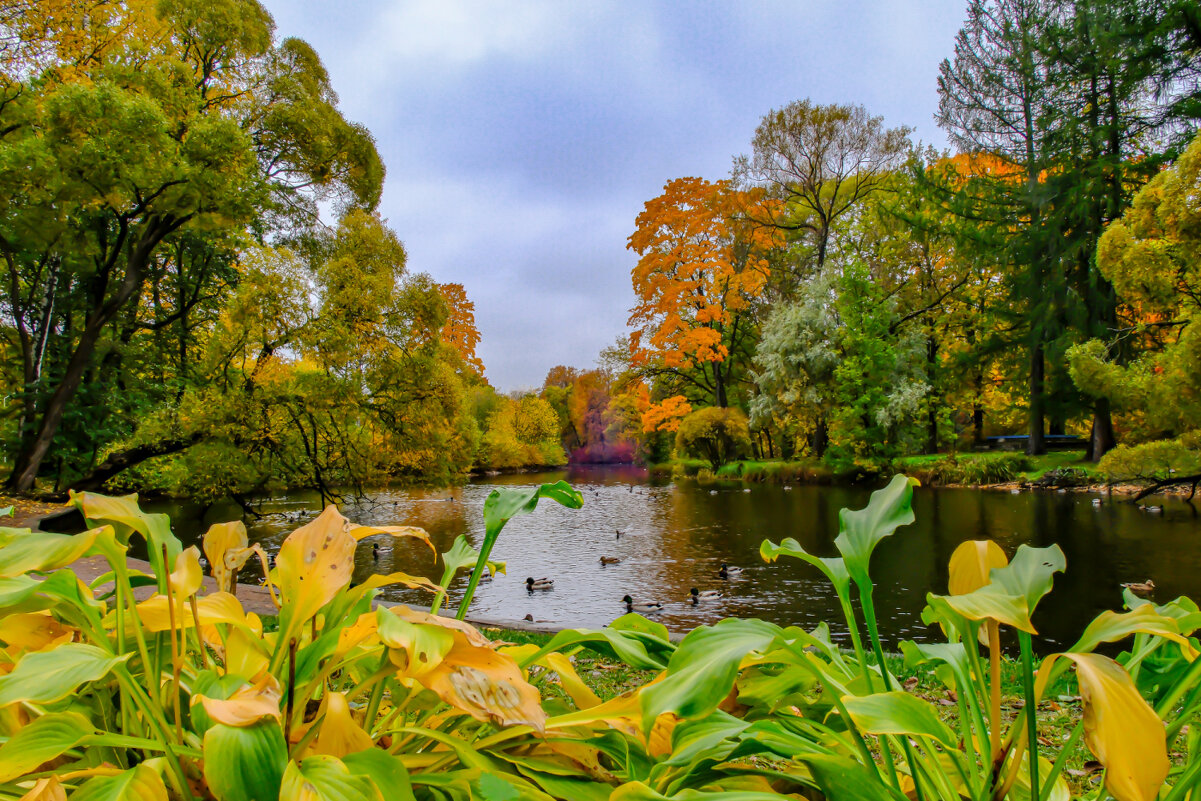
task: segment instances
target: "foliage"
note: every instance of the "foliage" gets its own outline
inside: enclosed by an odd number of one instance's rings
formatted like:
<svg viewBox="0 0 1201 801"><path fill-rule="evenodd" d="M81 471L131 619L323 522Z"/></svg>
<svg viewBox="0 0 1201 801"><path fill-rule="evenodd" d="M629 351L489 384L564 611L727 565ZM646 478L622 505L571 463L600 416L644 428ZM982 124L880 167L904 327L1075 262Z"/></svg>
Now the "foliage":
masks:
<svg viewBox="0 0 1201 801"><path fill-rule="evenodd" d="M486 422L479 453L474 460L477 466L492 469L511 469L532 466L562 465L568 461L560 443L558 418L553 407L545 399L532 395L527 395L518 400L501 396L495 396L495 405Z"/></svg>
<svg viewBox="0 0 1201 801"><path fill-rule="evenodd" d="M740 410L708 407L693 412L683 418L676 434L676 450L684 454L692 455L705 459L714 471L724 464L745 454L751 448L746 416Z"/></svg>

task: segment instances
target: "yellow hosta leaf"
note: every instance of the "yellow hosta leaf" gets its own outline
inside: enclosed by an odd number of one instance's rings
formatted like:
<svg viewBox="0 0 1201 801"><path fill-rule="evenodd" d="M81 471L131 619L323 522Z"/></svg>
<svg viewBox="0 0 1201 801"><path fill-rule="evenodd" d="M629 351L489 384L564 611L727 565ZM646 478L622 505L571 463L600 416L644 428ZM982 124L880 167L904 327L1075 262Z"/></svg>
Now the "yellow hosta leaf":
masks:
<svg viewBox="0 0 1201 801"><path fill-rule="evenodd" d="M357 599L374 589L395 584L402 584L413 589L424 589L436 593L442 592L442 588L438 585L423 577L415 576L402 572L395 572L387 575L377 574L370 576L352 589L348 591L350 597Z"/></svg>
<svg viewBox="0 0 1201 801"><path fill-rule="evenodd" d="M539 731L544 730L546 715L541 706L538 690L526 681L519 666L511 657L498 653L491 648L472 644L463 632L443 629L453 635L454 645L433 669L415 678L435 693L445 702L481 721L491 721L501 726L528 725Z"/></svg>
<svg viewBox="0 0 1201 801"><path fill-rule="evenodd" d="M170 590L182 609L188 598L198 592L203 583L203 573L199 562L200 552L194 545L180 552L176 559L173 570L170 575Z"/></svg>
<svg viewBox="0 0 1201 801"><path fill-rule="evenodd" d="M209 698L201 695L193 696L192 704L201 703L206 713L216 722L235 727L245 727L251 725L265 717L270 717L282 722L282 714L280 708L281 689L276 679L268 673L263 672L255 683L239 689L226 700Z"/></svg>
<svg viewBox="0 0 1201 801"><path fill-rule="evenodd" d="M1117 662L1105 656L1089 653L1063 653L1047 657L1040 668L1035 693L1040 696L1050 676L1054 660L1060 656L1075 662L1082 703L1085 744L1106 769L1105 788L1119 801L1152 801L1157 797L1169 770L1164 724L1141 696L1129 675Z"/></svg>
<svg viewBox="0 0 1201 801"><path fill-rule="evenodd" d="M317 723L319 730L312 747L313 753L329 755L341 758L349 754L369 749L374 747L374 741L354 719L344 694L337 692L328 692L322 700Z"/></svg>
<svg viewBox="0 0 1201 801"><path fill-rule="evenodd" d="M245 549L248 543L246 528L241 520L212 525L203 537L202 545L218 590L229 591L232 574L237 568L231 569L226 563L226 555L232 550Z"/></svg>
<svg viewBox="0 0 1201 801"><path fill-rule="evenodd" d="M469 623L451 618L412 609L403 605L397 605L389 608L390 612L400 618L410 622L434 625L455 630L465 635L472 644L491 648L492 642Z"/></svg>
<svg viewBox="0 0 1201 801"><path fill-rule="evenodd" d="M422 528L414 526L352 526L350 532L357 542L371 535L386 534L396 538L413 538L421 540L436 553L436 549L430 540L427 532Z"/></svg>
<svg viewBox="0 0 1201 801"><path fill-rule="evenodd" d="M269 667L270 651L262 639L239 626L231 626L225 636L224 645L225 664L229 672L241 676L255 676Z"/></svg>
<svg viewBox="0 0 1201 801"><path fill-rule="evenodd" d="M283 613L287 615L289 625L294 626L311 618L343 588L349 584L353 570L353 559L356 541L349 533L349 522L331 504L317 518L293 532L285 540L276 559L276 569L281 597Z"/></svg>
<svg viewBox="0 0 1201 801"><path fill-rule="evenodd" d="M404 676L415 677L427 673L436 667L450 651L454 644L454 630L422 623L413 623L403 620L383 608L376 611L376 623L379 638L390 650L391 659Z"/></svg>
<svg viewBox="0 0 1201 801"><path fill-rule="evenodd" d="M245 626L248 622L240 602L229 593L219 592L197 599L197 612L202 627L222 623L228 623ZM168 631L171 627L171 611L166 596L156 595L136 605L137 612L144 628L151 632ZM190 604L177 603L175 610L175 624L177 628L191 628L194 624ZM108 620L113 620L114 616L110 615Z"/></svg>
<svg viewBox="0 0 1201 801"><path fill-rule="evenodd" d="M37 781L34 785L19 801L66 801L67 796L64 789L57 776L52 775Z"/></svg>
<svg viewBox="0 0 1201 801"><path fill-rule="evenodd" d="M103 799L107 801L168 801L167 789L159 773L145 762L132 768L111 776L97 776L86 781L72 794L72 798L85 799Z"/></svg>
<svg viewBox="0 0 1201 801"><path fill-rule="evenodd" d="M336 657L341 657L357 646L365 641L374 639L377 631L377 621L375 613L364 613L353 624L344 627L340 630L338 643L334 652Z"/></svg>
<svg viewBox="0 0 1201 801"><path fill-rule="evenodd" d="M989 571L994 568L1005 567L1009 561L998 544L991 540L976 540L962 542L954 551L949 562L949 595L960 595L969 593L989 583Z"/></svg>
<svg viewBox="0 0 1201 801"><path fill-rule="evenodd" d="M0 618L0 641L4 641L11 656L16 657L22 652L46 650L62 643L71 641L77 630L61 623L55 619L47 612L37 613L11 614Z"/></svg>
<svg viewBox="0 0 1201 801"><path fill-rule="evenodd" d="M551 652L541 661L558 675L562 687L572 699L578 708L587 709L598 705L602 703L601 699L586 685L575 670L568 657L561 653Z"/></svg>

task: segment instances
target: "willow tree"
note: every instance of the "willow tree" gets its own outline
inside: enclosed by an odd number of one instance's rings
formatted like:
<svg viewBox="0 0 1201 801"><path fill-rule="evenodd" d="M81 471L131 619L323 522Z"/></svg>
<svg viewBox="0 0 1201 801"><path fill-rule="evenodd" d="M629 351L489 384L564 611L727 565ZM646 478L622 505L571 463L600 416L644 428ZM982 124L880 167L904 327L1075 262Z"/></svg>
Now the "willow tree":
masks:
<svg viewBox="0 0 1201 801"><path fill-rule="evenodd" d="M169 0L161 3L43 2L29 2L21 15L0 18L2 97L0 113L0 248L9 277L0 290L21 361L20 424L9 488L31 490L86 377L99 373L98 354L113 352L122 330L146 326L160 277L194 270L196 259L176 259L177 245L190 235L227 250L275 229L297 229L311 223L322 200L341 208L372 208L378 201L384 171L368 132L341 117L328 77L315 52L299 39L275 40L271 16L254 0ZM176 282L195 286L194 275Z"/></svg>

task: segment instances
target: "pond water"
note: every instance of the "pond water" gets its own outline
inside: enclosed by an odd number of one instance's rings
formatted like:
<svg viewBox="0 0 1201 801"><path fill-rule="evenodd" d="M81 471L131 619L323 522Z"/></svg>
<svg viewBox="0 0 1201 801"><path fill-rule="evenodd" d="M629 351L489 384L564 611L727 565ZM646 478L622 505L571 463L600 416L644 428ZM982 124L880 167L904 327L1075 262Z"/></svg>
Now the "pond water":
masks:
<svg viewBox="0 0 1201 801"><path fill-rule="evenodd" d="M565 478L585 495L584 508L574 511L544 500L533 514L510 521L491 556L508 563L508 574L480 585L470 611L473 618L519 620L529 613L537 620L567 626L600 627L624 613L623 595L664 603L659 619L676 632L731 616L752 617L809 628L828 620L837 640L845 634L835 593L815 569L791 558L767 566L757 554L761 540L792 536L818 555L833 555L839 509L865 505L871 488L721 484L712 486L648 483L645 471L630 467L605 467L489 477L452 489L383 489L342 511L357 523L421 525L441 552L461 533L477 545L483 534L481 511L486 496L497 485L533 485ZM1155 580L1153 599L1162 602L1183 594L1201 600L1201 516L1183 501L1155 499L1165 511L1151 514L1124 500L1089 494L918 488L914 501L916 521L879 545L871 565L882 634L892 648L901 640L934 637L919 619L927 591L945 592L947 562L956 545L967 539L993 538L1010 554L1022 543L1040 546L1059 543L1069 566L1035 616L1042 650L1069 646L1091 618L1104 609L1121 607L1121 582ZM370 538L359 545L354 579L400 570L437 579L442 571L425 545L379 537L386 550L373 560ZM250 537L273 555L301 512L319 512L317 496L298 495L262 500L263 518L248 523ZM237 507L213 507L202 517L186 504L157 504L152 509L171 513L177 534L187 543L198 543L208 524L237 516ZM417 606L428 605L428 593L391 587L383 597ZM722 590L721 599L695 606L685 601L691 587ZM554 590L530 593L525 587L526 576L553 578ZM716 575L722 561L745 569L737 580L723 581ZM451 587L450 609L456 608L467 580L459 576ZM600 556L620 557L620 564L601 566ZM257 571L248 566L243 580L257 581Z"/></svg>

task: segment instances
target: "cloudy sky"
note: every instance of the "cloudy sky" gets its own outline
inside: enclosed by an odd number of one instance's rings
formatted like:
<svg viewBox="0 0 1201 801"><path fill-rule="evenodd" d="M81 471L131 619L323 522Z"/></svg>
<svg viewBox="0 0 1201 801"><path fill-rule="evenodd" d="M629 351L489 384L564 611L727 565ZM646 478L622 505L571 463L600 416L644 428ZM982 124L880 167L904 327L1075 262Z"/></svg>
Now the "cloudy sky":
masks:
<svg viewBox="0 0 1201 801"><path fill-rule="evenodd" d="M952 51L954 36L964 16L965 0L769 0L668 2L392 0L265 0L282 36L300 36L315 46L329 70L346 116L371 128L388 169L381 211L406 244L410 269L429 273L440 282L462 282L474 303L487 377L501 391L538 386L552 365L592 366L599 351L622 334L633 299L629 276L636 257L624 247L642 205L674 177L699 176L712 180L728 176L733 156L747 151L756 123L769 110L806 97L822 103L860 103L892 125L910 125L921 140L942 147L946 143L935 125L937 64Z"/></svg>

